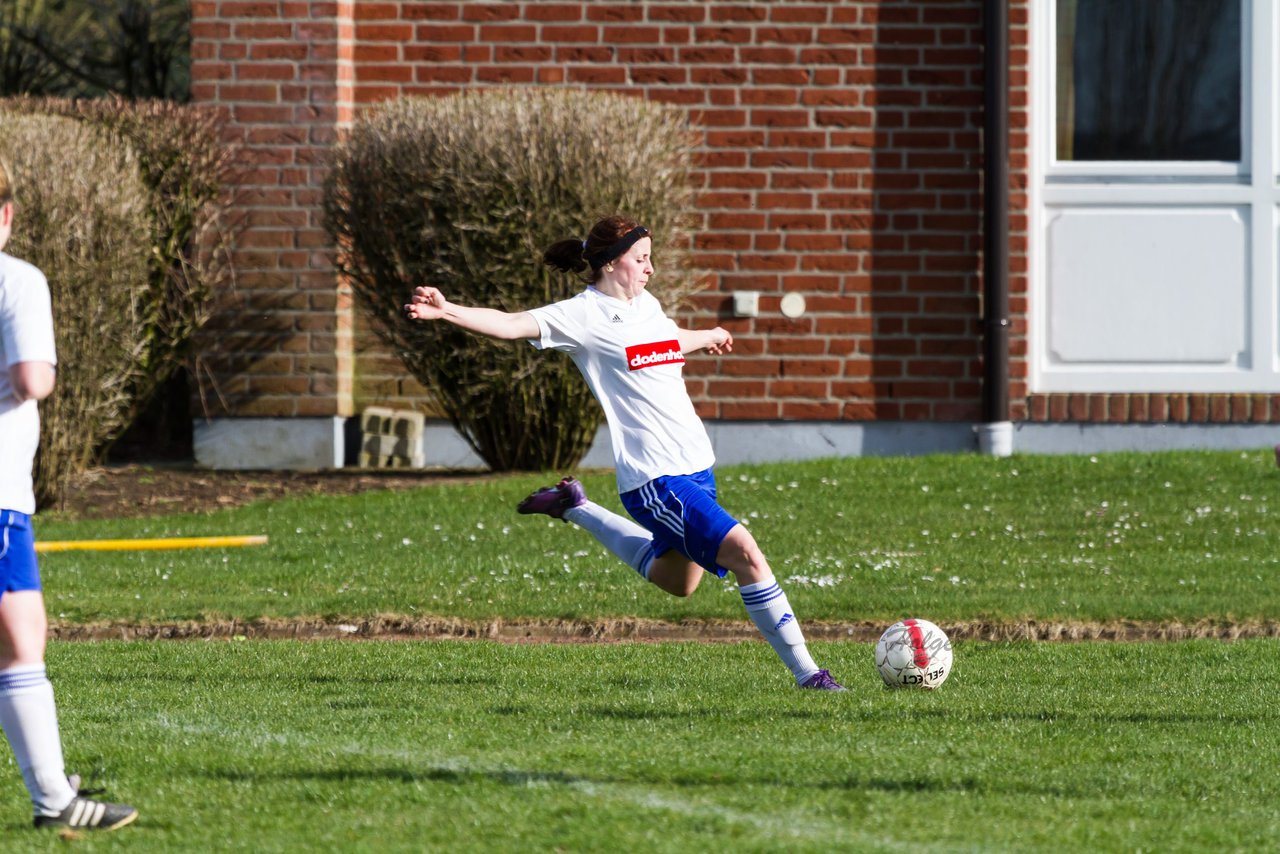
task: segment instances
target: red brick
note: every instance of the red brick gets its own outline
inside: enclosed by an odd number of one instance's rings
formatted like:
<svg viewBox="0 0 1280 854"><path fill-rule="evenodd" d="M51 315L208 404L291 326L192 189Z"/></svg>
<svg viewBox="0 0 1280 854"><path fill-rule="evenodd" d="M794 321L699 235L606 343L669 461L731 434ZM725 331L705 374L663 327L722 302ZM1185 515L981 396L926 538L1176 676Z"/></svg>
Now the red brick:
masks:
<svg viewBox="0 0 1280 854"><path fill-rule="evenodd" d="M551 21L577 21L583 18L584 6L580 3L548 3L536 2L523 5L523 16L528 20Z"/></svg>
<svg viewBox="0 0 1280 854"><path fill-rule="evenodd" d="M420 24L413 28L408 28L410 32L399 38L387 37L387 40L409 41L411 37L420 42L467 43L475 42L476 26L463 24L453 25Z"/></svg>
<svg viewBox="0 0 1280 854"><path fill-rule="evenodd" d="M810 421L839 420L841 413L841 404L834 402L800 402L788 401L781 404L783 419Z"/></svg>
<svg viewBox="0 0 1280 854"><path fill-rule="evenodd" d="M778 5L770 8L769 20L781 23L824 23L829 19L830 7L824 4L804 5Z"/></svg>
<svg viewBox="0 0 1280 854"><path fill-rule="evenodd" d="M533 64L551 61L552 53L551 48L546 46L508 46L504 45L494 47L494 61L504 63L526 63Z"/></svg>
<svg viewBox="0 0 1280 854"><path fill-rule="evenodd" d="M535 79L534 69L527 67L501 66L480 68L476 70L476 81L484 83L511 84L532 83Z"/></svg>
<svg viewBox="0 0 1280 854"><path fill-rule="evenodd" d="M680 3L682 4L647 4L647 11L648 19L654 21L676 21L686 23L696 23L706 20L707 9L699 4Z"/></svg>
<svg viewBox="0 0 1280 854"><path fill-rule="evenodd" d="M661 43L660 28L643 26L629 25L625 26L606 26L602 28L601 39L604 43L617 44L657 44Z"/></svg>
<svg viewBox="0 0 1280 854"><path fill-rule="evenodd" d="M587 20L609 22L634 22L643 20L645 16L643 7L637 3L629 5L587 5Z"/></svg>
<svg viewBox="0 0 1280 854"><path fill-rule="evenodd" d="M688 83L687 70L677 67L664 67L642 68L631 67L629 71L630 82L639 85L676 85ZM705 123L691 116L690 121L701 124Z"/></svg>
<svg viewBox="0 0 1280 854"><path fill-rule="evenodd" d="M691 82L704 85L728 85L735 86L743 84L746 80L747 73L744 69L729 67L714 67L710 68L694 67L689 71Z"/></svg>
<svg viewBox="0 0 1280 854"><path fill-rule="evenodd" d="M569 81L573 83L583 83L613 85L620 85L625 83L627 79L626 69L621 67L574 67L567 70Z"/></svg>
<svg viewBox="0 0 1280 854"><path fill-rule="evenodd" d="M358 20L380 20L395 19L399 17L400 11L399 4L392 2L376 2L376 0L358 0L353 6L354 19Z"/></svg>
<svg viewBox="0 0 1280 854"><path fill-rule="evenodd" d="M542 39L547 42L590 43L600 41L600 32L597 27L584 25L565 26L555 25L543 25L542 30Z"/></svg>
<svg viewBox="0 0 1280 854"><path fill-rule="evenodd" d="M463 20L481 22L506 21L515 20L521 17L520 5L516 3L484 3L469 2L461 4L461 16Z"/></svg>
<svg viewBox="0 0 1280 854"><path fill-rule="evenodd" d="M671 65L675 63L675 49L668 47L647 46L643 47L619 47L616 51L616 57L618 62L631 65L636 64L642 65L649 64L656 64Z"/></svg>
<svg viewBox="0 0 1280 854"><path fill-rule="evenodd" d="M222 18L250 18L254 17L269 18L275 17L278 11L276 3L263 0L223 0L217 8L217 15Z"/></svg>
<svg viewBox="0 0 1280 854"><path fill-rule="evenodd" d="M403 54L406 61L434 63L432 64L454 63L460 61L462 54L461 47L454 45L430 45L410 44L402 47Z"/></svg>
<svg viewBox="0 0 1280 854"><path fill-rule="evenodd" d="M478 38L482 41L498 43L517 42L532 42L537 40L537 28L531 25L519 24L505 24L501 25L481 25Z"/></svg>
<svg viewBox="0 0 1280 854"><path fill-rule="evenodd" d="M405 83L414 79L412 68L404 64L386 65L374 65L370 64L361 68L359 73L362 81L397 82Z"/></svg>
<svg viewBox="0 0 1280 854"><path fill-rule="evenodd" d="M580 46L573 47L555 46L555 61L566 63L610 63L614 56L612 48L603 46L584 47Z"/></svg>
<svg viewBox="0 0 1280 854"><path fill-rule="evenodd" d="M770 420L778 418L781 411L780 403L770 401L764 401L745 403L728 401L720 404L719 409L720 417L729 420Z"/></svg>
<svg viewBox="0 0 1280 854"><path fill-rule="evenodd" d="M721 5L711 4L710 14L711 20L717 22L761 22L767 20L767 10L760 5Z"/></svg>
<svg viewBox="0 0 1280 854"><path fill-rule="evenodd" d="M822 399L828 396L828 382L819 380L788 380L773 380L768 383L768 396L772 398L789 398Z"/></svg>

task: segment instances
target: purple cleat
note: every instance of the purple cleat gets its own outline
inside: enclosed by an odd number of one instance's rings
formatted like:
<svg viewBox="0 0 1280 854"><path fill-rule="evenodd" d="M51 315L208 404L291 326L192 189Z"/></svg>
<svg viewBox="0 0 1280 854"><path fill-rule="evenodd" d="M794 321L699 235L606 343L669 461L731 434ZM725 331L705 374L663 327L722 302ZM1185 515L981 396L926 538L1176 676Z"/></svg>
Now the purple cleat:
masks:
<svg viewBox="0 0 1280 854"><path fill-rule="evenodd" d="M556 485L540 489L531 494L517 506L517 511L522 514L543 514L565 521L564 514L567 510L581 505L587 501L587 496L581 483L572 477L566 477Z"/></svg>
<svg viewBox="0 0 1280 854"><path fill-rule="evenodd" d="M830 691L846 691L847 689L832 678L828 670L822 669L815 673L797 687L804 689L808 689Z"/></svg>

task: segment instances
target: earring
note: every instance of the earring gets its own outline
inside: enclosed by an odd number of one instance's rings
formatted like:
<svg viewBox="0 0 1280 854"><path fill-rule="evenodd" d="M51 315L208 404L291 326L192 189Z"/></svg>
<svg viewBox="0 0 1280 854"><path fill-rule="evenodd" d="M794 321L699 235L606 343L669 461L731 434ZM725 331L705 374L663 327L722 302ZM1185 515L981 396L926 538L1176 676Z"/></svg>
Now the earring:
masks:
<svg viewBox="0 0 1280 854"><path fill-rule="evenodd" d="M615 269L611 263L607 263L604 267L604 271L608 273L612 273Z"/></svg>

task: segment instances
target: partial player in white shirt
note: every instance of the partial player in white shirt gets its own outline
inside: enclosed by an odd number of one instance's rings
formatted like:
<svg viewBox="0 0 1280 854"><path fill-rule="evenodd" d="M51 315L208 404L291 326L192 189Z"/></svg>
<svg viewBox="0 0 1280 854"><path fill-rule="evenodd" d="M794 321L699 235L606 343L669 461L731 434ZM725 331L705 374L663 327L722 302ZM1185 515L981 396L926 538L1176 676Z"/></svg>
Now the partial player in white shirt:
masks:
<svg viewBox="0 0 1280 854"><path fill-rule="evenodd" d="M50 296L45 278L36 267L0 252L0 721L32 800L35 825L110 830L131 823L138 814L133 807L80 797L78 777L66 777L52 685L47 677L44 658L48 625L34 547L31 517L35 510L31 471L39 439L38 403L54 389L56 358ZM0 251L5 247L12 232L15 212L10 172L0 161Z"/></svg>
<svg viewBox="0 0 1280 854"><path fill-rule="evenodd" d="M521 312L455 305L434 287L417 287L405 313L414 320L444 320L476 333L499 339L528 339L536 348L564 350L574 361L605 413L614 454L619 495L634 522L589 501L580 482L570 477L530 495L518 507L519 512L544 514L580 525L648 581L676 596L692 595L705 572L735 576L749 617L792 673L798 687L821 690L845 690L810 655L797 619L751 532L718 504L711 443L689 396L682 375L685 355L702 350L716 356L732 351L732 336L725 329L689 330L677 327L646 288L653 274L650 231L633 221L616 215L597 222L586 239L563 240L546 249L544 262L565 273L586 273L586 290L571 299Z"/></svg>

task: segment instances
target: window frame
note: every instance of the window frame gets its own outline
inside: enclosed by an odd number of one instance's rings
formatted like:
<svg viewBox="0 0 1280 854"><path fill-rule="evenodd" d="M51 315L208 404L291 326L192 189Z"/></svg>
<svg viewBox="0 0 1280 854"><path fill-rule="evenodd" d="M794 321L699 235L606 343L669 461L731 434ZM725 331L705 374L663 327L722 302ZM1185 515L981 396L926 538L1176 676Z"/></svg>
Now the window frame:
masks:
<svg viewBox="0 0 1280 854"><path fill-rule="evenodd" d="M1056 18L1058 0L1029 0L1028 110L1030 123L1028 181L1027 320L1027 394L1139 394L1151 393L1280 394L1280 10L1272 0L1241 0L1242 126L1240 163L1163 161L1137 162L1057 160ZM1113 363L1079 366L1054 363L1048 351L1049 303L1053 283L1048 281L1048 227L1062 210L1114 206L1164 206L1172 209L1235 206L1247 217L1246 265L1248 294L1245 322L1247 352L1236 367L1144 363L1132 365Z"/></svg>
<svg viewBox="0 0 1280 854"><path fill-rule="evenodd" d="M1237 0L1241 5L1241 157L1239 161L1162 161L1062 160L1057 157L1058 115L1057 8L1061 0L1042 0L1041 6L1047 5L1041 49L1048 52L1043 64L1047 78L1045 87L1040 88L1041 96L1049 99L1045 113L1048 123L1047 132L1040 136L1042 162L1046 163L1045 177L1069 182L1094 178L1162 182L1177 180L1216 179L1232 177L1247 178L1251 173L1253 135L1251 126L1253 93L1251 38L1254 0Z"/></svg>

